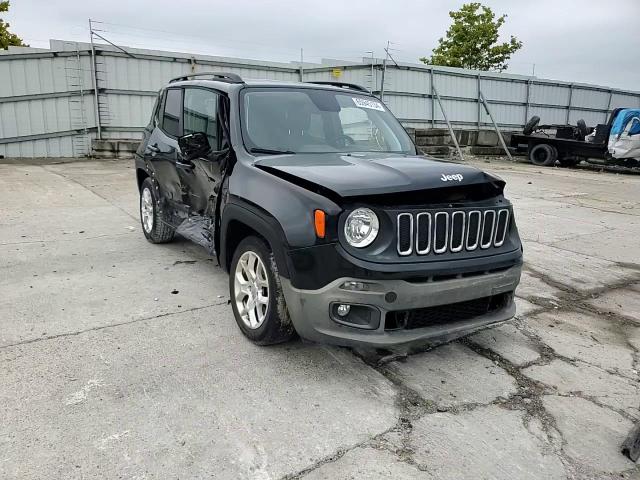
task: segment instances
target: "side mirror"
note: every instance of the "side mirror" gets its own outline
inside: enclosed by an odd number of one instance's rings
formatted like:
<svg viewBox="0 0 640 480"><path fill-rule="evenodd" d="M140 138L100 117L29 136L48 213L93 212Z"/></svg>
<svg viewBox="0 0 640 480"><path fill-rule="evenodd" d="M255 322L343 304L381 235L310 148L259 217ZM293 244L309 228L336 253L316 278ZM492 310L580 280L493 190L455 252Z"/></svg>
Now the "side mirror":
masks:
<svg viewBox="0 0 640 480"><path fill-rule="evenodd" d="M184 135L178 138L178 145L183 156L187 160L191 160L202 157L206 157L211 152L211 148L206 134L201 132L197 132Z"/></svg>

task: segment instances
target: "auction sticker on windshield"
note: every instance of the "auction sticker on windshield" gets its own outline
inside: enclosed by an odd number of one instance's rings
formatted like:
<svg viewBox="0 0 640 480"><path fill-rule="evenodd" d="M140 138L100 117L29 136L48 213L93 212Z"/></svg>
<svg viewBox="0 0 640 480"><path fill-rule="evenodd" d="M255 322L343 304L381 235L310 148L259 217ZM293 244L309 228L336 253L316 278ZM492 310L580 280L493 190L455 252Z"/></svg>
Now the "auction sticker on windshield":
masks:
<svg viewBox="0 0 640 480"><path fill-rule="evenodd" d="M383 105L379 102L362 98L352 97L353 101L354 101L355 105L361 108L373 109L375 110L384 111Z"/></svg>

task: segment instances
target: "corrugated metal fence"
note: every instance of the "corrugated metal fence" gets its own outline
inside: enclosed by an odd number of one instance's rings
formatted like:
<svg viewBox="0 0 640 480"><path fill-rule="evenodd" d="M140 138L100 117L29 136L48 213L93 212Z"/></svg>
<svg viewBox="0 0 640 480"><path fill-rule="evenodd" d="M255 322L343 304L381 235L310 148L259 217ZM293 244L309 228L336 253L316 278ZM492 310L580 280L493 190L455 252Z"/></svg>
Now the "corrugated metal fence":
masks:
<svg viewBox="0 0 640 480"><path fill-rule="evenodd" d="M149 117L157 92L169 79L186 73L213 70L234 72L246 78L300 81L299 64L276 63L126 48L132 57L114 48L101 45L97 47L95 68L91 61L89 45L72 42L52 41L50 50L14 48L0 54L0 154L9 157L55 157L88 155L99 119L103 138L138 138ZM561 82L522 76L410 64L388 65L385 77L384 101L405 126L416 127L443 126L444 119L431 87L437 88L450 121L459 128L489 128L489 119L477 98L482 91L498 124L505 129L520 129L532 115L539 115L544 123L574 123L582 117L589 126L605 122L610 111L617 107L640 107L640 93L582 84ZM304 64L304 80L336 80L360 84L376 92L381 88L381 61L365 61L355 64ZM95 69L98 92L96 99L92 74Z"/></svg>

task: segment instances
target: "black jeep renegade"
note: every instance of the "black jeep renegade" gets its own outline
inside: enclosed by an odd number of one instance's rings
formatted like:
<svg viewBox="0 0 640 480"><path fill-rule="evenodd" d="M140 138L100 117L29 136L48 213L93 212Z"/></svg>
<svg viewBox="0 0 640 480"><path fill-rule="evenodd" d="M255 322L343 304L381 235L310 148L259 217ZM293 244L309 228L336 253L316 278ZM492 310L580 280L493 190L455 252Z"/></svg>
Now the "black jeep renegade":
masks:
<svg viewBox="0 0 640 480"><path fill-rule="evenodd" d="M340 83L292 83L243 80L235 74L210 73L183 76L171 81L160 93L136 157L141 221L145 237L152 243L168 242L178 233L206 247L229 273L230 303L239 328L254 343L270 344L284 341L297 334L306 339L348 345L386 346L418 343L437 338L449 338L510 319L515 313L513 294L520 278L522 251L511 204L503 195L503 180L468 166L419 157L412 140L384 104L359 86Z"/></svg>

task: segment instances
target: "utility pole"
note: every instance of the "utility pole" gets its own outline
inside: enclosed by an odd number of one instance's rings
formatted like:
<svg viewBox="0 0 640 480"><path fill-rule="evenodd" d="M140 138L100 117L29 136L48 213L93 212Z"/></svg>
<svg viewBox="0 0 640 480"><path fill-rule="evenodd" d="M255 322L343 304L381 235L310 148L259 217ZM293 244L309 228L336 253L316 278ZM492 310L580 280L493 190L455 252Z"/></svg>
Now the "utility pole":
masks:
<svg viewBox="0 0 640 480"><path fill-rule="evenodd" d="M387 42L387 46L385 49L386 54L383 63L381 81L380 97L381 101L384 101L384 86L386 70L388 55L389 57L389 51L390 41Z"/></svg>
<svg viewBox="0 0 640 480"><path fill-rule="evenodd" d="M93 20L89 19L89 27L91 50L91 73L93 85L94 93L94 108L95 120L97 131L97 139L100 140L102 139L102 135L100 117L99 111L98 90L97 74L96 59L95 48L93 40L93 34L94 36L92 21Z"/></svg>

